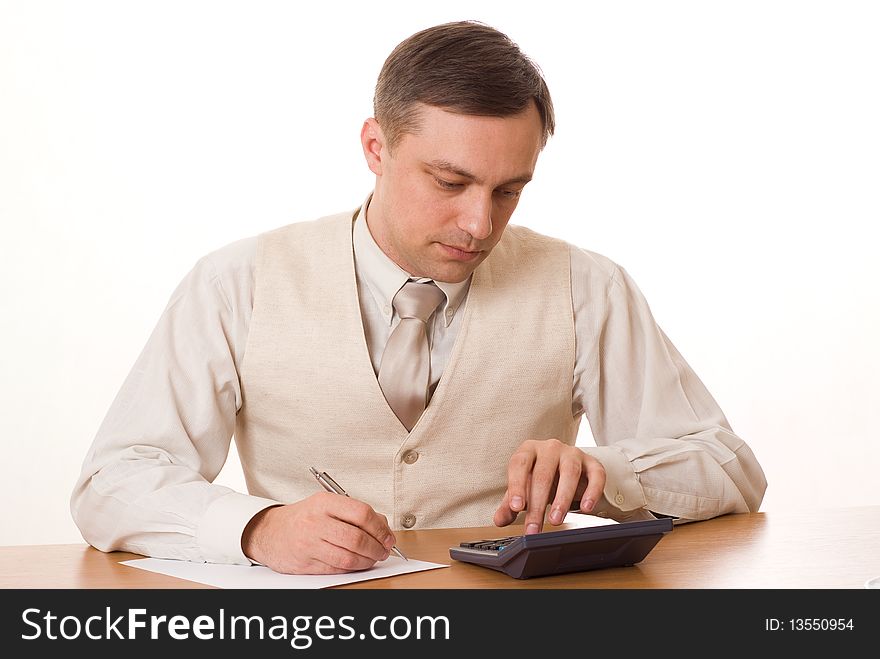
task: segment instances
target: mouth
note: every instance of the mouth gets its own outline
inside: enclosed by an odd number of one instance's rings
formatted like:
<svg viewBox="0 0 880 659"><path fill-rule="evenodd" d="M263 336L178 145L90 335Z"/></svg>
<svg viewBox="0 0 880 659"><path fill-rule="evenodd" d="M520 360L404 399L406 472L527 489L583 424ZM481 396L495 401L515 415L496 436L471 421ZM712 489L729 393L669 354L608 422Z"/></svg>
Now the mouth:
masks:
<svg viewBox="0 0 880 659"><path fill-rule="evenodd" d="M482 250L472 251L449 245L442 243L438 243L447 256L457 260L465 262L474 260L484 253Z"/></svg>

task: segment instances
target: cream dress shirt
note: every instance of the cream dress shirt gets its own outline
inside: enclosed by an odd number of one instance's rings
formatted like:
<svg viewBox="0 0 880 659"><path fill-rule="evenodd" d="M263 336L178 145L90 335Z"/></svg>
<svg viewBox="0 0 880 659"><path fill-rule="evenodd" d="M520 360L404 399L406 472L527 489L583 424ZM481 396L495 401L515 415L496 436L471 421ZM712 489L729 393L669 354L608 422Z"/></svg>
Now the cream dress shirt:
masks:
<svg viewBox="0 0 880 659"><path fill-rule="evenodd" d="M230 244L201 258L176 288L147 343L112 404L88 452L71 498L71 512L86 541L101 550L125 549L153 556L185 555L194 560L212 560L211 556L228 556L237 562L248 562L239 548L242 531L254 514L277 502L244 494L212 482L225 464L241 400L238 372L244 353L252 311L257 236ZM747 444L734 434L718 405L654 320L647 303L627 272L607 259L609 284L607 296L597 296L587 285L588 253L571 245L571 292L577 344L572 387L572 414L587 416L596 445L581 447L601 461L617 501L601 501L597 511L618 520L651 517L650 511L687 521L758 509L766 487L763 471ZM374 371L378 372L384 344L398 319L390 302L409 275L392 262L372 239L363 210L354 223L353 243L360 307ZM447 297L429 322L432 387L440 379L458 333L461 309L466 305L469 281L458 284L437 283ZM706 429L684 437L664 437L660 428L682 427L678 420ZM659 375L678 372L674 387ZM125 539L135 536L142 538L136 547Z"/></svg>

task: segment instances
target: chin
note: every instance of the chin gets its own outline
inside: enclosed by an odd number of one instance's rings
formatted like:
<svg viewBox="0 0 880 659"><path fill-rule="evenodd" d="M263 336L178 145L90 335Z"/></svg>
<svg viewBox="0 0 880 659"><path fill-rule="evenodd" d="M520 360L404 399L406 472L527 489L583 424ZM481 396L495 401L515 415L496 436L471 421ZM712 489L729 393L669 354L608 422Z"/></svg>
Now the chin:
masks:
<svg viewBox="0 0 880 659"><path fill-rule="evenodd" d="M440 267L434 269L434 275L430 277L437 281L448 283L460 283L468 279L476 268L476 266L472 268Z"/></svg>
<svg viewBox="0 0 880 659"><path fill-rule="evenodd" d="M472 273L468 273L464 275L445 275L441 276L439 275L431 278L435 281L438 281L443 283L454 284L460 283L466 280Z"/></svg>

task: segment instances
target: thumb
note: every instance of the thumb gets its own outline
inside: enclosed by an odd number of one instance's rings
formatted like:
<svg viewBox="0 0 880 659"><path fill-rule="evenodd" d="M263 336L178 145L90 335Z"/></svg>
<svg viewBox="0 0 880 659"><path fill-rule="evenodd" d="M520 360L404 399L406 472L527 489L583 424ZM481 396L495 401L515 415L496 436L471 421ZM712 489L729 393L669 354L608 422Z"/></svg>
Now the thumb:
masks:
<svg viewBox="0 0 880 659"><path fill-rule="evenodd" d="M494 513L493 523L497 526L506 526L512 523L516 518L518 513L510 509L509 502L509 491L505 491L505 494L501 503Z"/></svg>

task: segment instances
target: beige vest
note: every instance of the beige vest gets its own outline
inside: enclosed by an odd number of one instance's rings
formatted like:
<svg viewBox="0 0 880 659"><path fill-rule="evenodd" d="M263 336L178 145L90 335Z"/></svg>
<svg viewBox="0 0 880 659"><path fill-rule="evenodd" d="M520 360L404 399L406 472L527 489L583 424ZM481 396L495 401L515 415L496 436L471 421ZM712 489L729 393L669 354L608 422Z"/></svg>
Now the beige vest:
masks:
<svg viewBox="0 0 880 659"><path fill-rule="evenodd" d="M362 500L387 517L392 528L467 527L488 525L505 492L507 464L512 453L524 440L554 437L573 445L580 420L571 416L571 400L575 351L574 325L570 291L570 260L568 244L512 225L493 251L474 273L455 346L428 408L409 434L384 400L368 353L359 306L352 246L352 227L356 211L309 222L297 223L260 235L257 252L254 307L241 373L242 407L237 418L235 438L250 494L291 503L323 490L309 473L309 465L328 472L355 498Z"/></svg>

